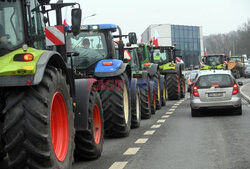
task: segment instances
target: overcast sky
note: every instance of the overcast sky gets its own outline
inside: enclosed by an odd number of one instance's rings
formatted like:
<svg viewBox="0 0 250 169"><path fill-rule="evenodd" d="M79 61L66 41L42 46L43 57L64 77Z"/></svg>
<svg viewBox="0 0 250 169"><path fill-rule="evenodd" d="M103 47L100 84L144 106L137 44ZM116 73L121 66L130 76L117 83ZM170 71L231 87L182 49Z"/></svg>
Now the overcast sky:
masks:
<svg viewBox="0 0 250 169"><path fill-rule="evenodd" d="M84 24L105 23L113 23L119 25L122 29L124 34L133 31L139 35L151 24L174 24L187 25L202 26L204 35L219 33L226 33L237 29L250 18L250 0L150 0L91 0L64 0L64 2L79 2L83 11L83 18L96 13L96 16L84 19ZM55 2L58 0L53 0L50 2ZM70 20L70 12L68 12L69 18Z"/></svg>

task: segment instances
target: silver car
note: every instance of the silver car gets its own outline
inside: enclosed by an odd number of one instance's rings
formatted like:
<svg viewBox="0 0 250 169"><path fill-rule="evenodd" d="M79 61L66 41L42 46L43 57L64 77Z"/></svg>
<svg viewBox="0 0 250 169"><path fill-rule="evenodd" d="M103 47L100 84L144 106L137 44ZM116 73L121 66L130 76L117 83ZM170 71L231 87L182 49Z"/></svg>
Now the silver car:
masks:
<svg viewBox="0 0 250 169"><path fill-rule="evenodd" d="M232 74L230 70L205 70L199 72L192 86L190 96L190 101L192 116L200 116L201 110L208 109L221 109L228 108L232 109L233 113L238 115L242 115L242 109L240 93L239 89L239 85L243 85L242 82L237 83Z"/></svg>

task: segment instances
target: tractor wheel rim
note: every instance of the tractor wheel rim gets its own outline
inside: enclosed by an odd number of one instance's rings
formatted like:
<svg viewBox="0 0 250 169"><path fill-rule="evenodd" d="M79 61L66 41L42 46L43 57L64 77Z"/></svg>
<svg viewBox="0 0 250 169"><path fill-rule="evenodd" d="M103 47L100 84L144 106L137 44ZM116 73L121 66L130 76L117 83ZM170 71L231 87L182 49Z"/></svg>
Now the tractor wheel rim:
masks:
<svg viewBox="0 0 250 169"><path fill-rule="evenodd" d="M163 99L165 102L166 98L166 93L165 84L163 87Z"/></svg>
<svg viewBox="0 0 250 169"><path fill-rule="evenodd" d="M128 123L129 115L129 110L128 97L128 93L126 84L124 82L123 96L123 100L124 110L125 122Z"/></svg>
<svg viewBox="0 0 250 169"><path fill-rule="evenodd" d="M153 105L154 103L154 109L156 109L156 93L154 93L154 98L153 103L154 101Z"/></svg>
<svg viewBox="0 0 250 169"><path fill-rule="evenodd" d="M102 126L101 125L101 119L99 106L96 104L94 105L93 114L93 130L95 143L98 144L100 143L101 135Z"/></svg>
<svg viewBox="0 0 250 169"><path fill-rule="evenodd" d="M50 127L51 129L52 144L53 146L54 152L58 160L62 162L66 157L68 149L69 141L69 132L68 115L66 106L65 101L61 93L60 92L56 92L53 97L52 99L50 115L51 121Z"/></svg>
<svg viewBox="0 0 250 169"><path fill-rule="evenodd" d="M183 93L185 93L185 82L183 80Z"/></svg>
<svg viewBox="0 0 250 169"><path fill-rule="evenodd" d="M160 93L160 86L158 81L158 101L160 101L160 96L161 98Z"/></svg>
<svg viewBox="0 0 250 169"><path fill-rule="evenodd" d="M137 120L141 119L140 118L140 110L139 105L140 107L139 102L139 97L137 93L136 98L136 112Z"/></svg>
<svg viewBox="0 0 250 169"><path fill-rule="evenodd" d="M181 87L180 80L180 74L178 77L178 91L180 94L180 87L181 89L180 85Z"/></svg>

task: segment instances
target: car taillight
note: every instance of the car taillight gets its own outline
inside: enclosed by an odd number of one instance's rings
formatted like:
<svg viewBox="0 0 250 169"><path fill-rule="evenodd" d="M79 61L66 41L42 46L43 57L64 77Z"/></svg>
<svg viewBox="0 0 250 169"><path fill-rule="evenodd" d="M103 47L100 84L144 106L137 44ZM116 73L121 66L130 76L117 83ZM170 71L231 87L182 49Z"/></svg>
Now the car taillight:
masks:
<svg viewBox="0 0 250 169"><path fill-rule="evenodd" d="M198 87L194 85L193 88L193 96L198 97L199 97L198 88Z"/></svg>
<svg viewBox="0 0 250 169"><path fill-rule="evenodd" d="M239 88L236 82L233 86L233 90L232 94L234 95L238 94L239 90Z"/></svg>
<svg viewBox="0 0 250 169"><path fill-rule="evenodd" d="M111 61L107 61L105 62L106 61L102 62L102 65L105 66L109 66L113 65L113 62Z"/></svg>

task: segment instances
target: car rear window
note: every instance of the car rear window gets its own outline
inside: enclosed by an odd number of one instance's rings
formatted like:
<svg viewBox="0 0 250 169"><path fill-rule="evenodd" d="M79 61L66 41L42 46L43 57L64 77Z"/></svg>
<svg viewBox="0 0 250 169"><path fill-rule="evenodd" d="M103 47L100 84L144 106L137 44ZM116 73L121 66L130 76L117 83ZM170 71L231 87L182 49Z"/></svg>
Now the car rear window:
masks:
<svg viewBox="0 0 250 169"><path fill-rule="evenodd" d="M209 88L213 86L216 87L231 87L233 86L233 82L234 82L230 75L222 74L215 74L211 75L208 75L200 76L196 84L198 88Z"/></svg>

